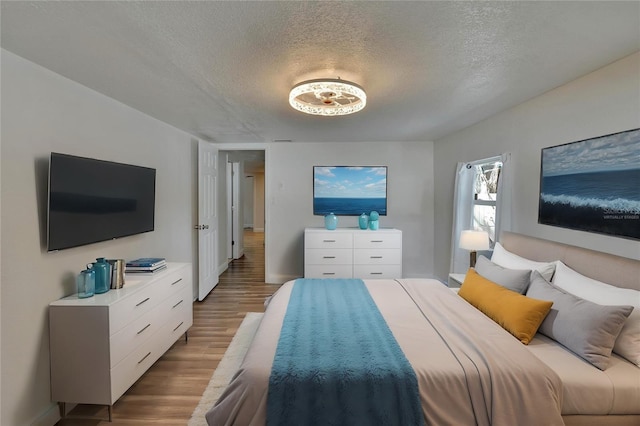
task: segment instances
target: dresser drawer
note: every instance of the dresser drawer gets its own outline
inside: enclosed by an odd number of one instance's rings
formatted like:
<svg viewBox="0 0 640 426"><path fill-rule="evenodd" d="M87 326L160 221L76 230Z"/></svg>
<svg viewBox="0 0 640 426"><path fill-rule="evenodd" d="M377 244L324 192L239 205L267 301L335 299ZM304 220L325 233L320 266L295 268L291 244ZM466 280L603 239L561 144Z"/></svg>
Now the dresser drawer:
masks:
<svg viewBox="0 0 640 426"><path fill-rule="evenodd" d="M161 345L161 349L164 354L174 343L180 339L183 335L192 325L192 306L183 303L177 306L170 312L164 325L159 333L162 335Z"/></svg>
<svg viewBox="0 0 640 426"><path fill-rule="evenodd" d="M402 253L400 249L391 248L393 249L360 249L354 250L354 264L367 265L380 265L384 264L393 265L400 265L402 261Z"/></svg>
<svg viewBox="0 0 640 426"><path fill-rule="evenodd" d="M126 325L134 321L154 308L169 294L169 288L158 283L146 287L142 290L133 294L111 307L109 316L110 334L112 335L121 330Z"/></svg>
<svg viewBox="0 0 640 426"><path fill-rule="evenodd" d="M353 273L353 268L351 264L347 265L313 265L305 264L305 272L304 274L305 278L351 278Z"/></svg>
<svg viewBox="0 0 640 426"><path fill-rule="evenodd" d="M137 347L126 357L111 370L111 397L112 401L116 401L164 352L162 349L162 334L160 329L150 338Z"/></svg>
<svg viewBox="0 0 640 426"><path fill-rule="evenodd" d="M162 305L159 305L122 329L110 337L110 365L112 368L130 353L147 340L160 329L164 322Z"/></svg>
<svg viewBox="0 0 640 426"><path fill-rule="evenodd" d="M187 283L182 270L174 271L164 275L160 278L140 291L133 294L118 303L113 305L110 311L110 334L114 334L123 328L123 326L132 322L154 308L171 293Z"/></svg>
<svg viewBox="0 0 640 426"><path fill-rule="evenodd" d="M362 249L379 248L402 248L402 237L401 233L396 233L378 232L375 231L369 232L358 233L354 235L354 248L357 249L364 248Z"/></svg>
<svg viewBox="0 0 640 426"><path fill-rule="evenodd" d="M305 251L305 258L304 260L306 264L328 265L329 264L346 264L350 265L353 261L353 249L309 249Z"/></svg>
<svg viewBox="0 0 640 426"><path fill-rule="evenodd" d="M351 249L353 246L353 238L351 233L337 232L328 231L326 232L309 232L305 233L305 249L312 248L336 248Z"/></svg>
<svg viewBox="0 0 640 426"><path fill-rule="evenodd" d="M192 310L192 291L190 287L188 288L184 287L178 292L172 295L162 304L161 309L164 322L174 314L174 312L187 310L190 311Z"/></svg>
<svg viewBox="0 0 640 426"><path fill-rule="evenodd" d="M384 278L389 279L401 278L402 274L402 269L401 265L354 265L354 277L364 279Z"/></svg>

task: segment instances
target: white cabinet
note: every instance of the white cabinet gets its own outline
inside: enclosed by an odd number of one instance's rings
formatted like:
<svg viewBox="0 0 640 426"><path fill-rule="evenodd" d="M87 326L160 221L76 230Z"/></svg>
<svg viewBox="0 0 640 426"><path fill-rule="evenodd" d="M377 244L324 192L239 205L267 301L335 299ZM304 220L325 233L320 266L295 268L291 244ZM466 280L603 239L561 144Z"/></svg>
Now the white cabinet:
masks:
<svg viewBox="0 0 640 426"><path fill-rule="evenodd" d="M328 230L321 228L306 228L304 239L304 277L309 278L402 278L402 232L396 229L362 230L354 228L339 228L335 230Z"/></svg>
<svg viewBox="0 0 640 426"><path fill-rule="evenodd" d="M124 288L80 300L75 294L51 303L49 312L52 400L60 402L113 405L128 388L187 331L193 322L192 305L193 298L191 265L187 263L168 263L167 268L152 275L128 274Z"/></svg>

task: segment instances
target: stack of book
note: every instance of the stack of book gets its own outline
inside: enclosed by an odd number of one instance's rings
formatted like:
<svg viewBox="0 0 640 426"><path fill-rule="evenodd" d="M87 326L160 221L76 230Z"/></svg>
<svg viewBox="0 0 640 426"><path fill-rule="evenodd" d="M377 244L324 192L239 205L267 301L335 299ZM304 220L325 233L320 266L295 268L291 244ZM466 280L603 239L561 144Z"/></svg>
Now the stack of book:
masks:
<svg viewBox="0 0 640 426"><path fill-rule="evenodd" d="M153 273L162 270L166 268L166 262L165 258L138 258L140 259L131 260L126 263L126 273Z"/></svg>

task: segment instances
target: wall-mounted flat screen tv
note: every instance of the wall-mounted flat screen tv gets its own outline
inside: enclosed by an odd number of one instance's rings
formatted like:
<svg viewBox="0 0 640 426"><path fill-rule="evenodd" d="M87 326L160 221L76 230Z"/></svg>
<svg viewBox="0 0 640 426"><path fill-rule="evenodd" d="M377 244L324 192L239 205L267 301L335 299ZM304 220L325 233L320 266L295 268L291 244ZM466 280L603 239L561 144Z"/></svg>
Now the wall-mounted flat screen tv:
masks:
<svg viewBox="0 0 640 426"><path fill-rule="evenodd" d="M154 231L155 189L156 169L57 153L51 153L49 167L47 240L47 250L52 251L74 247L151 231Z"/></svg>
<svg viewBox="0 0 640 426"><path fill-rule="evenodd" d="M359 215L363 213L368 214L372 211L376 211L381 215L387 215L387 166L313 166L313 215L325 215L331 213L338 215Z"/></svg>

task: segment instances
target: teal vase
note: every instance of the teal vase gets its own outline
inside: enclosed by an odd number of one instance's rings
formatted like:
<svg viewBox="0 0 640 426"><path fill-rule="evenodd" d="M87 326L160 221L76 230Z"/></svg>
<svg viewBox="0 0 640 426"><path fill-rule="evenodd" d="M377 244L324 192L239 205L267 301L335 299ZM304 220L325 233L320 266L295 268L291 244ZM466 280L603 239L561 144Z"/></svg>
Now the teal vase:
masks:
<svg viewBox="0 0 640 426"><path fill-rule="evenodd" d="M95 272L95 293L98 294L105 293L109 290L110 286L110 266L105 258L96 258L97 261L93 263L93 268L92 268Z"/></svg>
<svg viewBox="0 0 640 426"><path fill-rule="evenodd" d="M95 271L91 268L88 267L86 270L81 271L76 280L77 288L77 292L78 298L86 298L94 296L95 286Z"/></svg>
<svg viewBox="0 0 640 426"><path fill-rule="evenodd" d="M335 230L337 226L338 219L336 215L334 213L330 213L324 217L325 222L325 226L327 230Z"/></svg>
<svg viewBox="0 0 640 426"><path fill-rule="evenodd" d="M362 213L359 217L358 221L359 225L359 228L363 230L368 228L368 224L369 220L368 216L364 213Z"/></svg>

